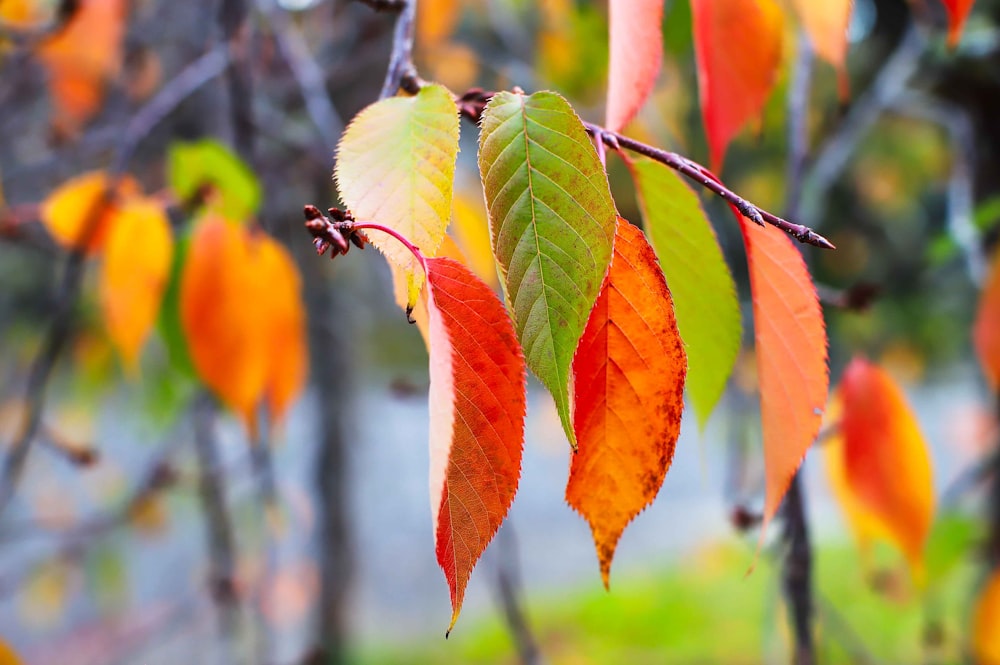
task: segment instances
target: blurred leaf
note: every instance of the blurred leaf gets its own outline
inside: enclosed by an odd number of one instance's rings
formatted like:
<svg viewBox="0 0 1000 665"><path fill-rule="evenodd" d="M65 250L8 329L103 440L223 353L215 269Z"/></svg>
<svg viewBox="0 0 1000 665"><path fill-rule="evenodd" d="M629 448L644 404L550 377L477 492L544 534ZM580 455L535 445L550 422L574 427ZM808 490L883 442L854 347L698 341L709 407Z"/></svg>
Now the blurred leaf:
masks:
<svg viewBox="0 0 1000 665"><path fill-rule="evenodd" d="M21 29L32 27L45 21L49 14L47 3L43 0L0 0L0 21L11 27ZM4 663L1 658L0 663Z"/></svg>
<svg viewBox="0 0 1000 665"><path fill-rule="evenodd" d="M641 230L619 217L612 262L581 339L573 363L574 412L573 423L579 450L572 456L565 496L568 504L585 518L591 527L604 585L609 588L611 563L620 538L627 525L656 497L671 463L680 429L687 360L677 325L672 298L657 257Z"/></svg>
<svg viewBox="0 0 1000 665"><path fill-rule="evenodd" d="M844 456L847 484L858 503L880 523L886 535L906 556L915 580L920 584L925 580L924 551L933 518L934 500L931 463L928 448L912 411L906 401L904 393L885 371L857 356L844 371L838 393L842 403L841 431L844 441Z"/></svg>
<svg viewBox="0 0 1000 665"><path fill-rule="evenodd" d="M693 45L693 36L691 28L692 21L690 0L668 0L663 26L664 51L677 58L687 55Z"/></svg>
<svg viewBox="0 0 1000 665"><path fill-rule="evenodd" d="M157 494L150 494L142 498L131 506L129 513L129 522L136 531L147 537L161 535L166 528L169 520L169 515L162 497Z"/></svg>
<svg viewBox="0 0 1000 665"><path fill-rule="evenodd" d="M109 545L99 545L87 553L85 566L86 570L87 585L89 592L106 612L121 607L126 599L127 583L126 566L119 548L113 546Z"/></svg>
<svg viewBox="0 0 1000 665"><path fill-rule="evenodd" d="M20 595L20 608L22 615L27 622L36 626L51 626L61 618L67 604L70 591L71 571L65 562L58 560L48 560L37 564L32 570L27 582Z"/></svg>
<svg viewBox="0 0 1000 665"><path fill-rule="evenodd" d="M455 198L453 203L452 232L466 259L466 263L478 277L495 289L499 287L499 279L491 248L489 227L481 190L476 196L466 193L459 193Z"/></svg>
<svg viewBox="0 0 1000 665"><path fill-rule="evenodd" d="M122 65L122 47L128 8L125 0L79 0L78 7L67 25L41 43L37 54L49 73L49 85L57 112L54 123L58 132L73 135L97 111L103 98L104 84L117 76Z"/></svg>
<svg viewBox="0 0 1000 665"><path fill-rule="evenodd" d="M972 632L972 651L977 665L1000 665L1000 569L996 569L985 583L978 599L974 610Z"/></svg>
<svg viewBox="0 0 1000 665"><path fill-rule="evenodd" d="M983 373L995 391L1000 387L1000 250L996 251L989 274L986 279L980 295L976 317L973 329L973 337L974 347Z"/></svg>
<svg viewBox="0 0 1000 665"><path fill-rule="evenodd" d="M990 231L1000 223L1000 195L989 197L977 205L974 212L974 222L978 230L983 233Z"/></svg>
<svg viewBox="0 0 1000 665"><path fill-rule="evenodd" d="M848 28L853 0L793 0L793 4L798 15L818 56L832 65L844 76L848 43Z"/></svg>
<svg viewBox="0 0 1000 665"><path fill-rule="evenodd" d="M605 125L612 131L621 131L636 114L645 102L652 90L660 70L663 50L661 28L664 0L610 0L609 7L610 54Z"/></svg>
<svg viewBox="0 0 1000 665"><path fill-rule="evenodd" d="M419 247L425 256L434 256L442 241L451 214L453 186L459 143L459 121L458 110L449 91L438 85L424 86L416 96L400 96L378 101L361 111L351 122L338 144L335 178L343 201L358 220L382 224L395 230ZM424 279L423 271L407 248L384 234L372 234L371 241L390 261L407 270L408 288L408 305L414 305Z"/></svg>
<svg viewBox="0 0 1000 665"><path fill-rule="evenodd" d="M925 556L927 576L929 583L940 582L956 569L959 565L976 547L982 538L984 530L982 521L956 512L939 515L933 525L928 539Z"/></svg>
<svg viewBox="0 0 1000 665"><path fill-rule="evenodd" d="M0 637L0 665L22 665L22 662L12 648Z"/></svg>
<svg viewBox="0 0 1000 665"><path fill-rule="evenodd" d="M102 249L121 202L140 193L138 184L128 176L119 180L115 193L109 192L110 180L104 171L91 171L65 181L43 201L40 212L41 220L55 240L62 246L70 249L78 246L84 234L88 234L86 249L88 254L93 255Z"/></svg>
<svg viewBox="0 0 1000 665"><path fill-rule="evenodd" d="M114 223L107 235L100 280L100 301L107 329L127 368L133 373L137 371L141 348L156 320L169 276L173 252L173 236L162 204L154 199L136 199L129 201L119 209Z"/></svg>
<svg viewBox="0 0 1000 665"><path fill-rule="evenodd" d="M975 0L942 0L948 15L949 24L948 37L948 45L952 48L956 47L960 40L963 28L969 13L974 5Z"/></svg>
<svg viewBox="0 0 1000 665"><path fill-rule="evenodd" d="M731 141L748 122L759 117L776 81L781 62L784 19L782 11L775 0L692 0L693 27L703 121L710 150L710 160L713 170L720 171L726 150Z"/></svg>
<svg viewBox="0 0 1000 665"><path fill-rule="evenodd" d="M167 174L169 184L177 198L184 203L207 194L207 205L209 209L232 221L246 222L252 219L259 209L262 196L262 189L259 180L250 168L226 146L212 139L206 139L188 143L174 143L168 152Z"/></svg>
<svg viewBox="0 0 1000 665"><path fill-rule="evenodd" d="M169 276L160 311L158 327L166 347L171 367L185 376L194 377L195 371L184 334L180 313L180 288L183 271L188 255L191 233L188 228L177 239Z"/></svg>
<svg viewBox="0 0 1000 665"><path fill-rule="evenodd" d="M416 17L416 44L421 48L436 46L450 37L461 16L461 8L458 0L423 0L417 4Z"/></svg>
<svg viewBox="0 0 1000 665"><path fill-rule="evenodd" d="M939 267L949 262L959 254L960 249L952 236L946 232L933 237L928 244L925 253L925 260L929 263L931 267Z"/></svg>

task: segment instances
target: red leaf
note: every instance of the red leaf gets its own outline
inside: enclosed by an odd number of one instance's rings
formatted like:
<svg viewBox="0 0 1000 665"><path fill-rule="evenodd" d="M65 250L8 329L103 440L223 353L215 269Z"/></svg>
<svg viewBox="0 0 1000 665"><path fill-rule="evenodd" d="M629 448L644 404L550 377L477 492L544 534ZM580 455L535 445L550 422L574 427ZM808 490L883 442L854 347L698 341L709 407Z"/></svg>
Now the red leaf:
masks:
<svg viewBox="0 0 1000 665"><path fill-rule="evenodd" d="M897 544L906 556L917 578L921 578L923 549L930 529L934 507L934 500L931 465L927 445L902 391L885 371L861 358L855 358L844 372L839 391L843 407L840 427L843 438L847 484L860 503L883 527L888 536Z"/></svg>
<svg viewBox="0 0 1000 665"><path fill-rule="evenodd" d="M786 235L771 226L762 228L739 216L748 258L752 293L756 351L760 386L766 484L764 519L765 527L778 508L792 478L819 429L828 392L827 341L825 327L816 291L801 254Z"/></svg>
<svg viewBox="0 0 1000 665"><path fill-rule="evenodd" d="M977 315L973 330L973 339L976 352L984 374L995 391L1000 387L1000 264L995 260L985 286L980 296Z"/></svg>
<svg viewBox="0 0 1000 665"><path fill-rule="evenodd" d="M606 117L606 127L613 131L621 131L639 110L651 92L660 69L662 56L662 26L663 0L609 0L610 55Z"/></svg>
<svg viewBox="0 0 1000 665"><path fill-rule="evenodd" d="M437 558L450 587L453 612L449 633L458 617L471 571L502 522L516 493L520 472L524 430L526 376L523 356L508 314L494 292L460 263L448 258L427 258L430 359L430 489Z"/></svg>
<svg viewBox="0 0 1000 665"><path fill-rule="evenodd" d="M727 146L746 123L759 116L776 80L782 52L783 18L781 8L772 0L692 0L693 27L702 111L713 170L720 171Z"/></svg>
<svg viewBox="0 0 1000 665"><path fill-rule="evenodd" d="M671 296L655 254L641 230L619 218L612 263L577 350L573 366L575 396L574 427L579 448L572 458L565 500L591 524L605 587L609 584L610 566L618 540L628 523L656 497L671 462L680 428L684 382L687 361L676 323Z"/></svg>
<svg viewBox="0 0 1000 665"><path fill-rule="evenodd" d="M949 47L954 48L958 43L960 39L964 25L973 5L976 0L942 0L948 15L949 22L948 43Z"/></svg>

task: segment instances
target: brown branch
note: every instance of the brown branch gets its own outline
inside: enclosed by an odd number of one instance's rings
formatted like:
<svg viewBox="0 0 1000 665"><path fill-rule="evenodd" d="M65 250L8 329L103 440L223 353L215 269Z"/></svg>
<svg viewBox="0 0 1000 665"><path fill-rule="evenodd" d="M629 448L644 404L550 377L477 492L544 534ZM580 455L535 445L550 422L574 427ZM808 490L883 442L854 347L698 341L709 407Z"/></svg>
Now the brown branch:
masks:
<svg viewBox="0 0 1000 665"><path fill-rule="evenodd" d="M237 152L244 161L252 164L255 140L255 124L253 114L253 81L249 56L251 45L250 24L248 20L249 8L246 0L222 0L219 7L218 19L228 51L230 65L226 71L226 79L231 123L234 143Z"/></svg>
<svg viewBox="0 0 1000 665"><path fill-rule="evenodd" d="M406 0L356 0L359 2L368 6L378 12L402 12L408 4Z"/></svg>
<svg viewBox="0 0 1000 665"><path fill-rule="evenodd" d="M0 472L0 516L5 511L14 495L23 472L32 443L40 427L48 382L62 351L72 336L75 308L82 288L87 256L86 248L97 229L105 208L113 201L118 182L139 143L171 112L183 101L226 68L229 58L224 50L216 48L197 59L162 88L156 96L133 116L124 131L111 167L108 186L85 213L79 236L66 260L49 327L38 354L30 367L25 398L27 408Z"/></svg>
<svg viewBox="0 0 1000 665"><path fill-rule="evenodd" d="M402 85L406 88L408 92L416 92L413 83L416 79L416 71L412 58L415 27L416 0L389 0L394 5L403 5L398 10L393 36L392 50L383 86L380 93L379 98L384 99L395 95ZM373 0L365 0L368 5Z"/></svg>

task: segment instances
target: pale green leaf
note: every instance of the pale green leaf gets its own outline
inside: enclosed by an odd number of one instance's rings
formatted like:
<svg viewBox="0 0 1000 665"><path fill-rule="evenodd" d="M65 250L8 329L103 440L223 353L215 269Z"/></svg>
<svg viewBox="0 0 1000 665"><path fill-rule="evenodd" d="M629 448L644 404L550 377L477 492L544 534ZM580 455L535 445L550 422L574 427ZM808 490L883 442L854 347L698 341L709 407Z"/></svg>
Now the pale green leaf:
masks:
<svg viewBox="0 0 1000 665"><path fill-rule="evenodd" d="M495 95L483 113L479 160L489 216L493 251L501 272L506 298L514 316L516 333L525 352L527 364L553 395L565 431L574 447L569 382L571 362L610 262L617 215L602 164L579 118L564 99L553 92L541 92L528 96L505 92Z"/></svg>
<svg viewBox="0 0 1000 665"><path fill-rule="evenodd" d="M231 221L248 222L257 212L261 202L262 190L259 180L247 164L220 142L209 139L199 141L173 144L169 149L167 170L170 185L179 200L186 201L196 197L204 187L212 189L206 195L210 206Z"/></svg>
<svg viewBox="0 0 1000 665"><path fill-rule="evenodd" d="M714 232L696 195L676 172L653 160L641 158L630 162L646 229L664 272L673 297L679 330L686 346L689 364L687 379L688 395L702 428L722 394L737 357L741 336L740 312L733 277L726 263Z"/></svg>
<svg viewBox="0 0 1000 665"><path fill-rule="evenodd" d="M350 123L339 142L335 176L342 200L357 220L382 224L395 230L419 247L425 256L435 256L443 240L451 212L456 159L459 148L459 115L451 94L440 85L428 85L413 97L399 96L379 101L362 110ZM372 233L370 240L390 261L407 271L409 305L415 305L424 277L423 272L410 252L399 242L382 234Z"/></svg>

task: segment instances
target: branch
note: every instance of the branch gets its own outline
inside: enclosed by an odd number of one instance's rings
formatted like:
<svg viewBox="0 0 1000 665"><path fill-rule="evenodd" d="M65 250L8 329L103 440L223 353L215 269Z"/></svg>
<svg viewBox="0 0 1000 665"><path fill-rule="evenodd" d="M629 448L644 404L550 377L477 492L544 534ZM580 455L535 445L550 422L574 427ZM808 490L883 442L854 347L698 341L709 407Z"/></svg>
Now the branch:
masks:
<svg viewBox="0 0 1000 665"><path fill-rule="evenodd" d="M497 534L496 544L497 568L497 589L498 599L518 654L521 665L539 665L543 662L538 642L532 632L520 602L521 582L518 561L517 540L509 522Z"/></svg>
<svg viewBox="0 0 1000 665"><path fill-rule="evenodd" d="M87 256L86 246L98 227L105 208L113 199L117 183L141 140L185 99L224 70L228 63L228 57L223 49L216 48L197 59L161 89L159 93L134 115L125 129L110 171L109 186L84 215L79 237L67 259L56 299L54 313L40 350L30 368L25 397L26 411L0 471L0 517L9 505L23 472L31 446L40 426L48 381L62 351L71 336L74 310L82 287Z"/></svg>
<svg viewBox="0 0 1000 665"><path fill-rule="evenodd" d="M255 125L253 115L253 82L249 60L250 38L249 11L247 0L222 0L219 7L218 19L228 51L230 64L226 73L226 81L228 90L230 115L234 141L237 152L245 162L252 164L255 139Z"/></svg>
<svg viewBox="0 0 1000 665"><path fill-rule="evenodd" d="M812 555L801 487L800 473L796 473L793 477L783 502L784 530L783 539L789 547L782 567L782 586L789 605L789 611L795 646L794 665L812 665L815 661L812 624L813 620L812 589Z"/></svg>
<svg viewBox="0 0 1000 665"><path fill-rule="evenodd" d="M394 7L401 5L394 29L392 49L384 83L379 98L384 99L395 95L405 81L408 92L415 92L411 83L416 80L416 71L412 59L415 26L416 0L389 0L389 6ZM366 4L374 6L380 4L380 0L365 0Z"/></svg>

